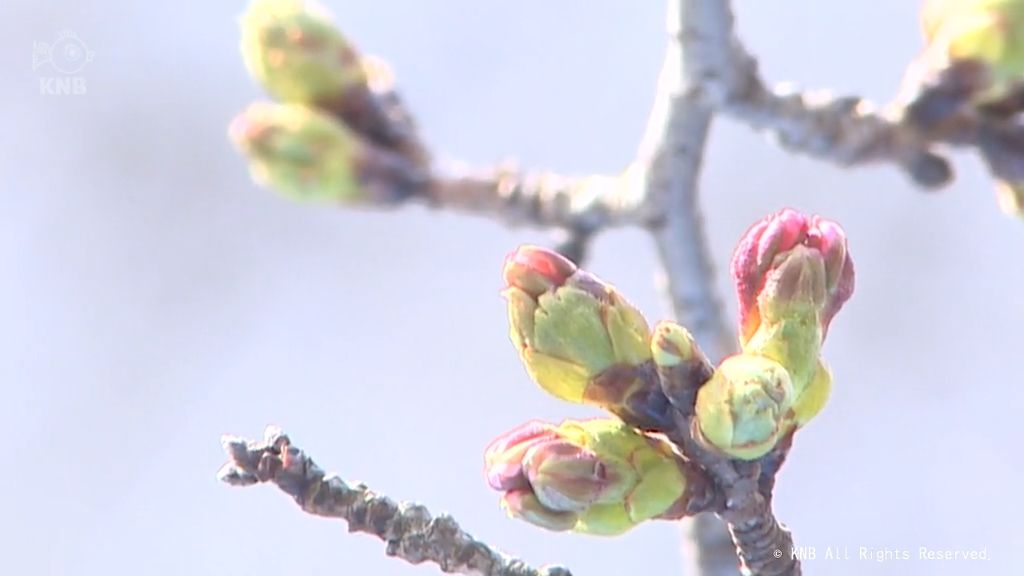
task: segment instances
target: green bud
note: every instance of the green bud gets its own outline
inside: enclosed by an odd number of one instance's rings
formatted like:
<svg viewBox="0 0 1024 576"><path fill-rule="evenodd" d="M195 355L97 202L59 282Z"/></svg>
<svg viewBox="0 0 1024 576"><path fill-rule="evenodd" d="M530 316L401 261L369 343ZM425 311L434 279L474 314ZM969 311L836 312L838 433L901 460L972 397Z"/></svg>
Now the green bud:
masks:
<svg viewBox="0 0 1024 576"><path fill-rule="evenodd" d="M655 518L679 518L691 509L691 502L703 504L709 484L701 472L683 460L663 438L643 434L617 419L597 419L582 421L566 421L557 426L534 421L526 424L495 440L487 450L485 459L488 482L494 488L504 492L503 505L511 515L551 530L572 530L589 534L612 535L621 533L643 521Z"/></svg>
<svg viewBox="0 0 1024 576"><path fill-rule="evenodd" d="M564 286L557 290L541 295L538 299L538 309L534 318L535 323L532 341L535 348L540 353L567 360L584 367L588 374L596 374L616 363L609 331L602 313L603 304L584 291L572 286Z"/></svg>
<svg viewBox="0 0 1024 576"><path fill-rule="evenodd" d="M778 256L778 260L771 273L766 276L765 283L758 297L758 304L763 322L779 321L789 316L816 315L826 305L826 288L827 280L824 260L818 251L803 245L797 245L787 252Z"/></svg>
<svg viewBox="0 0 1024 576"><path fill-rule="evenodd" d="M608 502L621 502L626 495L626 491L637 483L637 473L626 461L611 457L606 453L603 458L596 453L565 439L560 439L538 445L524 460L523 465L528 480L539 500L549 508L567 511L582 512L593 505Z"/></svg>
<svg viewBox="0 0 1024 576"><path fill-rule="evenodd" d="M720 364L712 378L698 390L696 405L696 422L702 438L706 444L731 457L746 460L754 460L769 452L784 433L790 420L794 396L793 386L788 372L779 363L765 357L747 354L740 354L726 359Z"/></svg>
<svg viewBox="0 0 1024 576"><path fill-rule="evenodd" d="M628 513L624 511L622 505L616 504L597 504L587 509L584 513L580 514L574 529L577 532L594 535L615 536L623 533L634 527L637 523L633 521Z"/></svg>
<svg viewBox="0 0 1024 576"><path fill-rule="evenodd" d="M359 166L366 154L366 148L360 138L329 116L318 111L298 104L254 103L233 121L228 132L236 147L249 159L252 177L259 183L295 199L357 202L365 199L365 193L359 177Z"/></svg>
<svg viewBox="0 0 1024 576"><path fill-rule="evenodd" d="M636 420L658 418L667 406L663 397L648 393L658 388L648 365L651 361L650 330L642 314L609 284L577 267L561 255L541 247L523 246L506 258L503 275L507 287L503 293L508 303L511 337L529 374L547 392L566 401L601 406L627 419L636 416Z"/></svg>
<svg viewBox="0 0 1024 576"><path fill-rule="evenodd" d="M254 0L241 19L242 37L241 47L244 61L249 72L277 99L283 101L309 104L327 102L343 94L352 87L365 85L367 81L366 73L356 50L335 26L329 15L321 6L310 0Z"/></svg>
<svg viewBox="0 0 1024 576"><path fill-rule="evenodd" d="M821 350L822 333L818 315L812 312L801 314L791 314L781 317L776 321L762 323L743 348L745 352L763 356L783 365L791 377L794 389L798 395L809 383L818 367Z"/></svg>
<svg viewBox="0 0 1024 576"><path fill-rule="evenodd" d="M793 408L793 423L798 427L803 427L824 408L830 396L832 379L831 374L824 362L819 360L814 372L807 385L799 390L795 390Z"/></svg>
<svg viewBox="0 0 1024 576"><path fill-rule="evenodd" d="M655 326L651 343L651 352L657 371L662 391L671 403L684 415L691 415L697 391L713 375L714 369L687 329L673 322L663 320Z"/></svg>
<svg viewBox="0 0 1024 576"><path fill-rule="evenodd" d="M653 359L659 367L671 368L686 363L697 357L703 356L693 338L692 334L684 327L674 322L668 321L662 321L656 325L651 345Z"/></svg>

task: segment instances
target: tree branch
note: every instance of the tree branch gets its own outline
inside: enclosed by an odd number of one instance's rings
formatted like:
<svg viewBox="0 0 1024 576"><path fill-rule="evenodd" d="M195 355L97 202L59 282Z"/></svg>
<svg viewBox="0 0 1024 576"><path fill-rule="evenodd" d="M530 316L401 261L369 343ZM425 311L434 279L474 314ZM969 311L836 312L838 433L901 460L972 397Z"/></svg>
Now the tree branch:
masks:
<svg viewBox="0 0 1024 576"><path fill-rule="evenodd" d="M667 52L656 99L636 163L642 167L645 195L648 199L649 225L654 234L665 271L664 284L676 316L690 329L712 359L720 359L733 349L732 338L724 321L725 314L714 283L714 269L710 260L702 216L697 199L698 183L704 148L712 117L711 109L704 104L685 77L682 47L679 41L672 41Z"/></svg>
<svg viewBox="0 0 1024 576"><path fill-rule="evenodd" d="M880 162L892 162L903 168L917 184L929 188L941 187L952 179L953 172L948 160L933 149L934 142L904 118L902 106L894 105L881 109L858 96L836 96L826 91L800 92L787 85L769 88L760 75L756 59L733 37L728 66L735 71L731 82L710 93L717 110L758 130L769 133L784 149L847 167Z"/></svg>
<svg viewBox="0 0 1024 576"><path fill-rule="evenodd" d="M263 441L249 441L233 436L222 437L222 444L230 459L217 474L219 478L230 485L241 486L271 482L294 499L305 512L315 515L346 520L350 532L362 532L374 535L386 542L386 553L414 564L429 562L437 564L443 572L485 576L572 576L567 569L557 566L533 568L473 538L462 530L452 517L445 515L433 517L424 506L413 503L397 503L386 497L375 493L363 485L350 486L337 476L326 474L277 427L267 427Z"/></svg>
<svg viewBox="0 0 1024 576"><path fill-rule="evenodd" d="M642 200L629 172L619 176L593 176L572 178L550 173L522 173L510 167L500 167L489 174L479 175L450 173L435 176L423 192L422 199L430 206L490 216L510 225L563 228L587 232L638 222Z"/></svg>
<svg viewBox="0 0 1024 576"><path fill-rule="evenodd" d="M697 199L698 183L703 152L712 118L712 111L699 97L693 80L701 63L697 57L705 53L691 46L697 44L693 28L684 29L684 21L693 26L700 25L688 20L695 3L670 0L667 22L670 37L655 100L637 158L644 177L643 185L652 211L650 217L663 268L662 281L677 319L687 326L713 359L719 359L731 349L731 339L725 324L725 314L717 293L702 218ZM683 520L685 572L707 576L730 576L738 573L735 547L722 521L709 514L701 514L696 517Z"/></svg>
<svg viewBox="0 0 1024 576"><path fill-rule="evenodd" d="M668 23L670 40L655 102L637 161L643 172L643 182L651 211L649 223L656 239L664 271L664 283L677 319L690 329L715 362L735 351L736 343L715 286L715 277L698 200L698 184L703 152L714 113L713 102L732 92L742 71L732 58L736 50L730 2L719 0L669 0ZM672 438L686 454L713 475L725 493L726 506L719 514L728 522L732 540L719 523L706 517L691 520L688 530L695 545L686 546L694 564L689 571L707 576L736 575L738 552L744 568L758 574L800 574L799 562L791 558L792 539L772 515L770 500L759 492L760 467L734 461L706 450L692 435L692 413L681 412ZM783 558L774 557L774 550L784 550Z"/></svg>
<svg viewBox="0 0 1024 576"><path fill-rule="evenodd" d="M490 217L512 226L522 225L565 229L589 234L596 230L636 222L643 199L636 186L632 185L629 173L616 176L595 175L584 177L568 177L549 172L523 172L510 165L503 165L484 172L469 173L452 169L442 170L432 167L425 146L420 140L415 121L402 100L388 66L377 58L368 58L369 81L360 105L336 106L330 110L347 124L374 142L377 157L390 159L384 166L403 166L405 172L381 170L373 172L368 181L369 187L383 183L382 190L412 183L403 199L415 199L434 207ZM389 195L375 195L383 204ZM389 139L378 137L379 133L391 135Z"/></svg>

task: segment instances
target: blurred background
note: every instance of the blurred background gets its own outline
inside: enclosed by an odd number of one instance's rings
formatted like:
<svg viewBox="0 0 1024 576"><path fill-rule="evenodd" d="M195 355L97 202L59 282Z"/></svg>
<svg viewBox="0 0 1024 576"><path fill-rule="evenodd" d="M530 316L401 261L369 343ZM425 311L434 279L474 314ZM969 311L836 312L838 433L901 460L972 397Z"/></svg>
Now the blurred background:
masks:
<svg viewBox="0 0 1024 576"><path fill-rule="evenodd" d="M5 103L0 148L0 252L4 273L0 288L0 411L8 436L0 477L0 552L9 574L372 574L387 576L440 573L384 557L384 544L366 535L347 535L343 523L309 517L273 488L230 489L216 482L222 432L258 437L267 423L279 424L324 467L399 499L414 499L456 516L471 533L535 564L564 563L578 575L680 574L679 528L673 523L649 523L616 540L546 532L506 518L482 478L482 450L491 438L523 421L597 414L550 399L529 381L509 341L499 279L502 257L519 243L550 241L542 231L509 230L487 220L414 208L382 213L293 204L255 186L226 138L226 125L248 102L265 97L242 69L237 21L245 3L6 0L0 8L0 85ZM804 563L809 575L1008 574L1019 551L1020 475L1021 346L1024 225L999 213L988 177L974 156L958 155L956 184L938 194L924 194L888 165L850 171L787 154L745 127L724 119L716 123L706 158L702 197L723 297L736 312L724 269L738 236L760 216L786 205L836 218L847 228L859 275L856 294L832 326L825 352L837 378L830 406L799 438L778 483L776 510L801 545L817 548L819 559ZM511 157L526 166L580 174L620 170L634 154L653 95L664 44L663 2L587 1L327 0L339 22L365 52L386 56L439 159L480 166ZM766 77L884 100L895 94L904 66L920 47L915 2L739 1L736 6L741 36L760 57ZM588 267L621 287L653 320L668 309L652 282L656 267L652 242L637 230L601 235ZM55 95L44 79L60 75L44 64L33 70L34 45L54 42L67 29L95 55L77 74L84 82ZM987 549L988 562L918 560L920 547ZM858 548L911 551L905 561L858 560ZM851 549L850 560L821 559L827 546Z"/></svg>

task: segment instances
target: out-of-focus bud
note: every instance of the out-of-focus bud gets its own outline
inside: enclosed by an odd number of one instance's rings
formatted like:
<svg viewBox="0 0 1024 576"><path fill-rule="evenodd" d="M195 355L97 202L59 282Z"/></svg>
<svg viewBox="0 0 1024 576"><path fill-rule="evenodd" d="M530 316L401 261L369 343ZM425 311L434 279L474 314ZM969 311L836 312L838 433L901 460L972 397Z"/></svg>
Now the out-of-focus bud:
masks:
<svg viewBox="0 0 1024 576"><path fill-rule="evenodd" d="M990 85L990 74L988 66L976 60L965 60L949 63L942 57L943 67L935 68L935 55L927 50L910 63L904 76L898 100L904 107L904 121L922 135L932 139L954 142L962 141L971 136L960 116L970 106L976 96ZM916 175L929 176L931 181L946 183L952 176L952 171L947 162L939 162L935 159L942 157L930 152L916 158L908 158L910 168Z"/></svg>
<svg viewBox="0 0 1024 576"><path fill-rule="evenodd" d="M326 10L311 0L254 0L241 19L242 35L242 55L248 70L274 97L285 102L312 103L326 102L338 97L351 87L364 85L367 80L366 73L356 50L335 26Z"/></svg>
<svg viewBox="0 0 1024 576"><path fill-rule="evenodd" d="M794 390L790 375L781 364L761 356L741 354L726 359L720 364L711 380L699 389L696 402L696 425L701 439L711 447L731 457L746 460L754 460L769 452L787 430L792 417Z"/></svg>
<svg viewBox="0 0 1024 576"><path fill-rule="evenodd" d="M651 343L652 356L656 366L662 390L671 403L684 415L692 414L697 391L714 374L714 368L697 344L688 330L679 324L669 321L662 321L655 326Z"/></svg>
<svg viewBox="0 0 1024 576"><path fill-rule="evenodd" d="M978 145L984 159L996 180L996 194L999 207L1006 214L1018 217L1024 217L1024 124L983 123L978 132Z"/></svg>
<svg viewBox="0 0 1024 576"><path fill-rule="evenodd" d="M997 200L1000 208L1004 213L1015 216L1019 218L1024 218L1024 183L1011 183L1003 181L996 184Z"/></svg>
<svg viewBox="0 0 1024 576"><path fill-rule="evenodd" d="M486 476L491 487L503 492L503 506L510 515L551 530L572 530L588 534L613 535L621 533L643 521L654 518L678 518L706 504L710 486L700 471L683 460L667 442L657 437L644 435L617 419L600 419L581 421L566 421L557 426L535 421L525 424L494 441L485 453Z"/></svg>
<svg viewBox="0 0 1024 576"><path fill-rule="evenodd" d="M927 0L922 10L922 26L928 46L924 54L930 68L941 70L952 67L961 62L977 62L986 66L985 81L974 95L973 102L983 104L999 101L1021 88L1024 77L1024 15L1024 0Z"/></svg>
<svg viewBox="0 0 1024 576"><path fill-rule="evenodd" d="M229 129L229 136L239 150L248 158L253 178L259 183L275 189L293 198L302 199L357 202L365 199L365 191L359 179L360 165L365 162L367 148L360 138L328 115L302 105L288 104L254 103L233 121Z"/></svg>
<svg viewBox="0 0 1024 576"><path fill-rule="evenodd" d="M507 286L503 293L508 302L511 338L532 378L547 392L566 401L601 406L639 427L654 426L666 418L667 401L660 391L651 361L650 330L643 316L611 285L577 267L564 257L552 251L534 246L522 246L506 258L503 277Z"/></svg>

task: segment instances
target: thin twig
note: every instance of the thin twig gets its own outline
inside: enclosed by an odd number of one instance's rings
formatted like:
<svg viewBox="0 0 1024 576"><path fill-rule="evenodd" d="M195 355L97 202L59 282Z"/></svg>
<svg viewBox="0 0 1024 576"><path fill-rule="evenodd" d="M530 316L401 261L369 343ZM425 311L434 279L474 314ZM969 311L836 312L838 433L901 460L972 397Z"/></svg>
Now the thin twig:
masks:
<svg viewBox="0 0 1024 576"><path fill-rule="evenodd" d="M759 73L757 62L734 37L730 45L728 69L735 71L731 82L710 93L715 109L757 130L767 132L785 149L846 167L882 162L891 162L901 166L917 184L927 188L941 187L952 179L953 172L948 159L934 149L934 142L923 134L911 123L904 121L902 106L893 105L883 109L858 96L837 96L827 91L801 92L786 84L769 88Z"/></svg>
<svg viewBox="0 0 1024 576"><path fill-rule="evenodd" d="M386 542L386 553L414 564L429 562L437 564L443 572L485 576L572 576L567 569L557 566L533 568L518 559L512 558L465 533L453 518L447 515L433 517L424 506L413 503L398 503L361 485L350 486L339 477L326 474L277 427L268 427L263 440L251 441L232 436L222 437L222 444L230 459L221 469L217 477L230 485L241 486L271 482L294 499L305 512L315 515L346 520L350 532L362 532L374 535Z"/></svg>
<svg viewBox="0 0 1024 576"><path fill-rule="evenodd" d="M636 223L639 219L642 199L628 172L620 176L593 176L573 178L550 173L524 173L510 167L500 167L488 174L478 175L448 172L435 175L421 195L421 199L431 206L488 216L508 224L569 229L590 233L596 230Z"/></svg>

